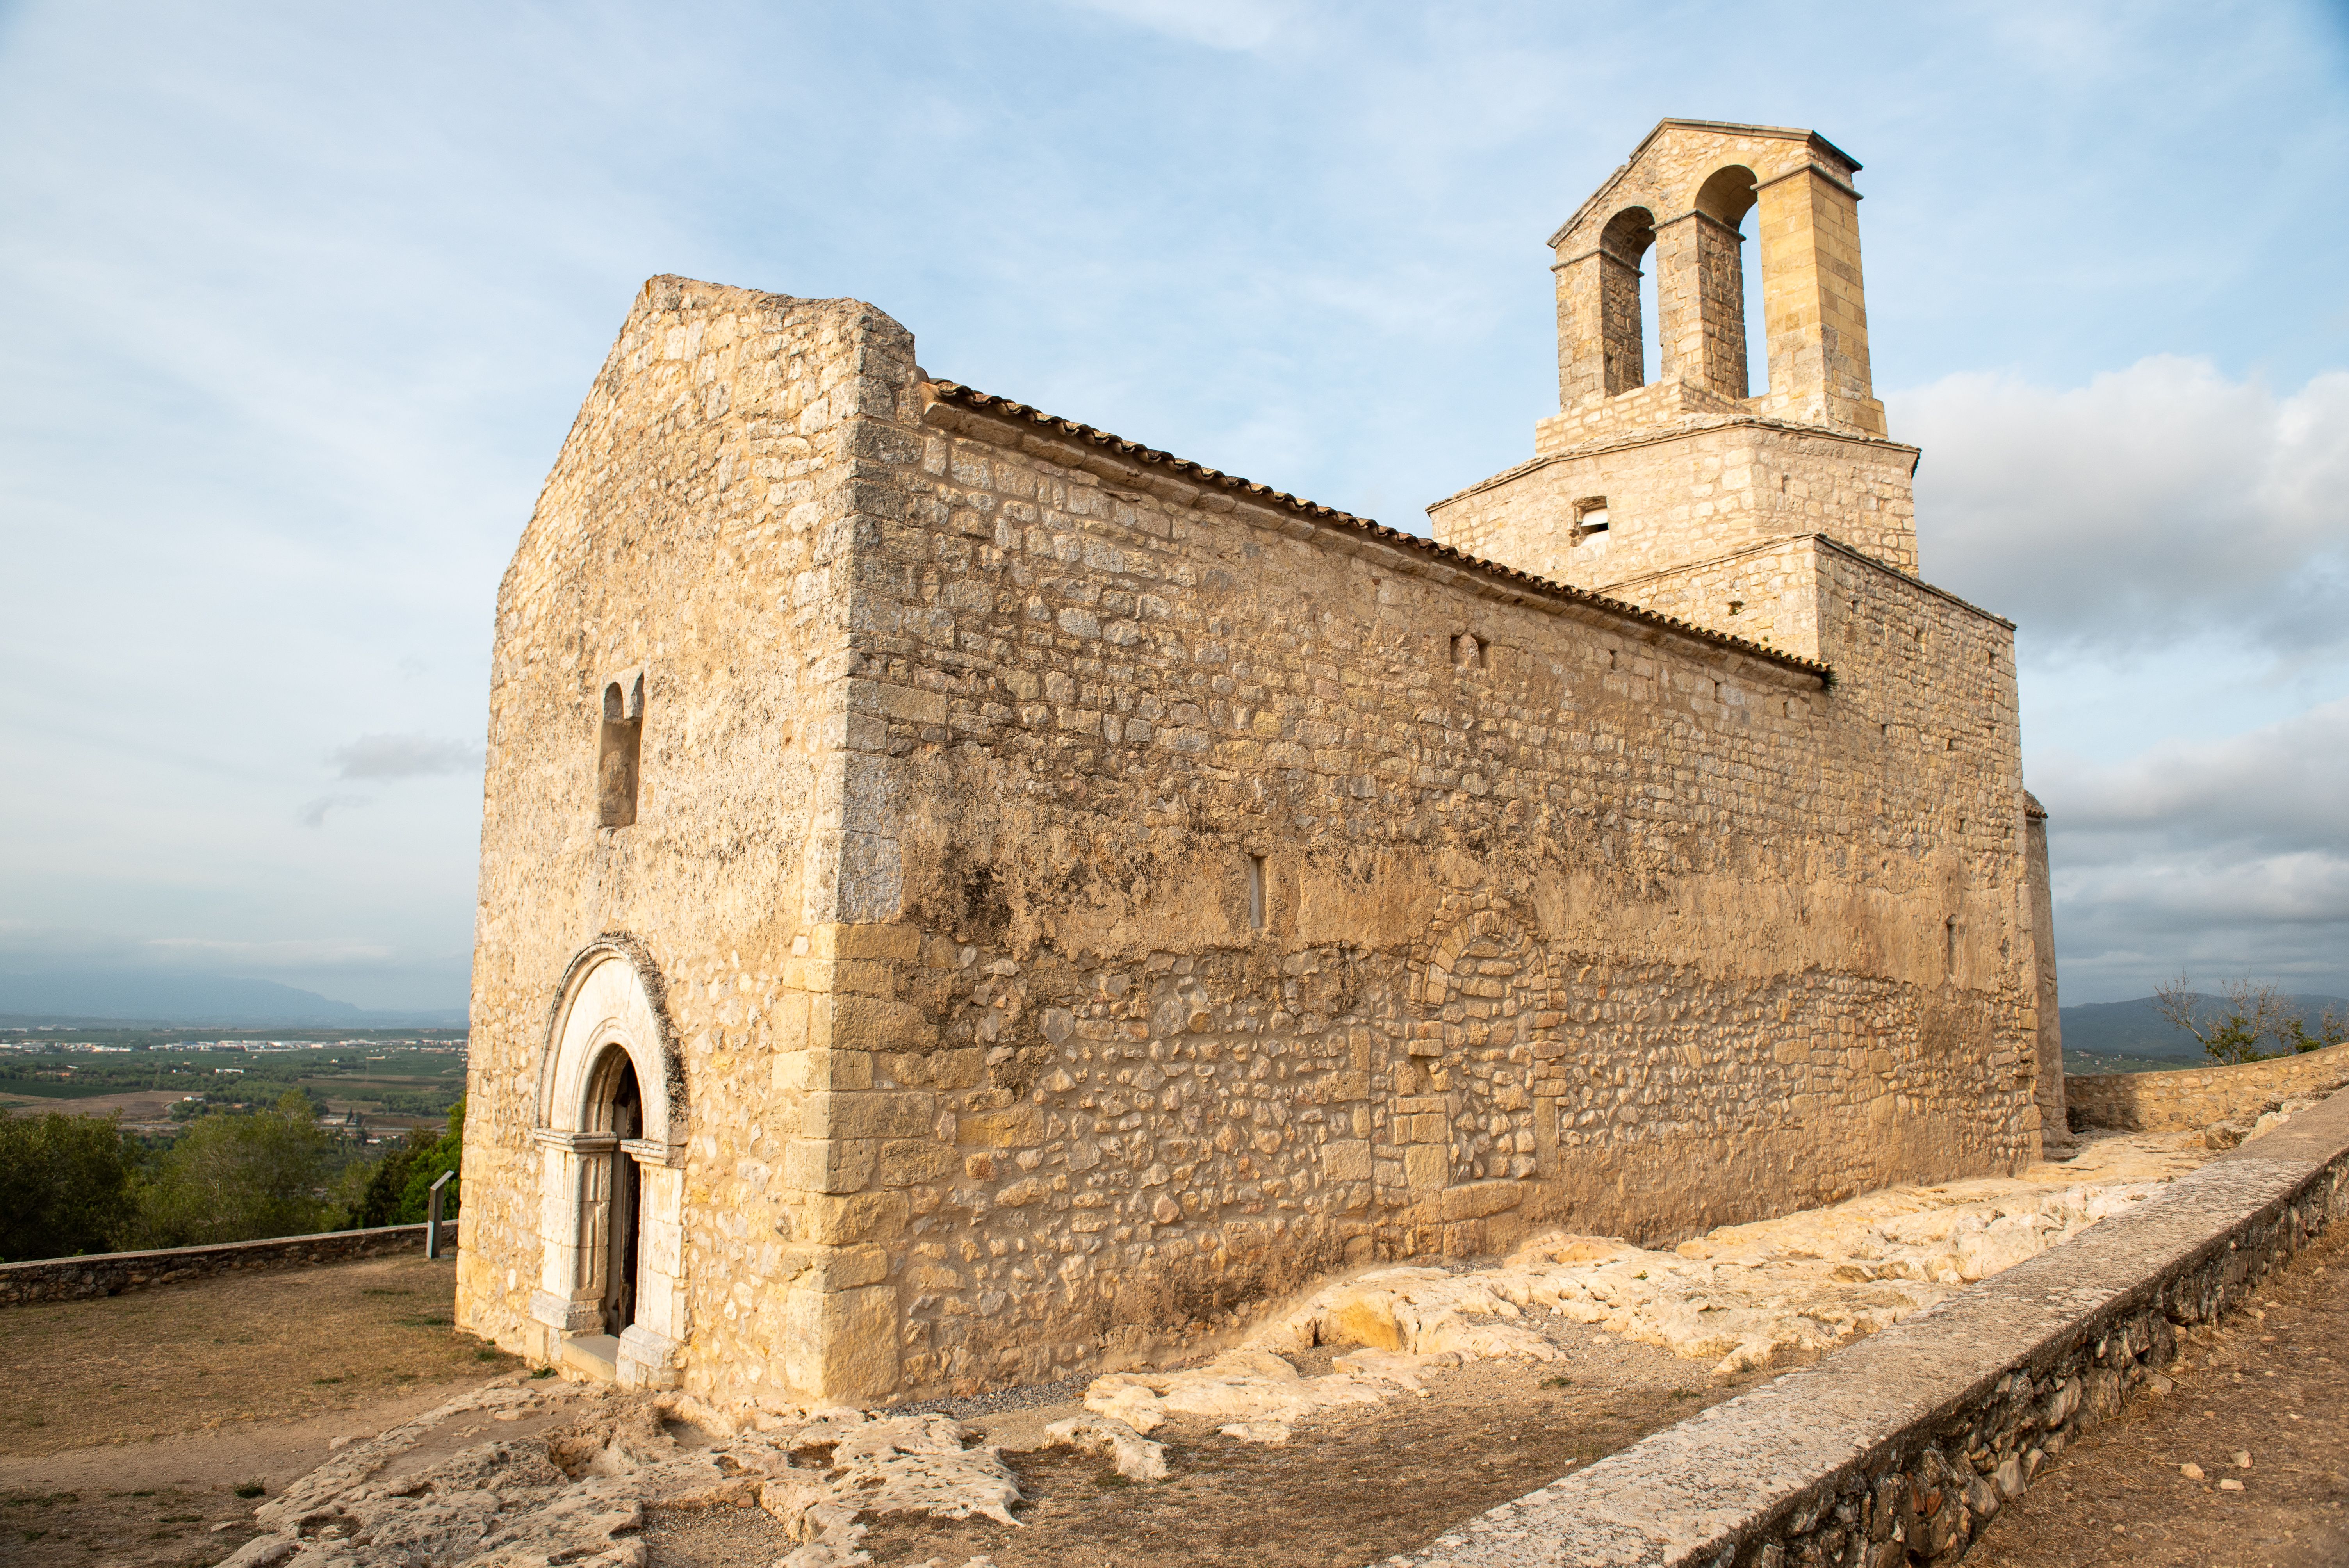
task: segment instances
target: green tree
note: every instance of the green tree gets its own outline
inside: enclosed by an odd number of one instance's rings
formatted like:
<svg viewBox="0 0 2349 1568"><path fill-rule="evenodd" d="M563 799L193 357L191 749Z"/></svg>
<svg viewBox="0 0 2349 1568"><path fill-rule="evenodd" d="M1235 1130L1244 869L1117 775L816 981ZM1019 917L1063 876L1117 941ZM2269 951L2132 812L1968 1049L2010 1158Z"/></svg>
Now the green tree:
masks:
<svg viewBox="0 0 2349 1568"><path fill-rule="evenodd" d="M443 1220L456 1217L461 1177L462 1127L465 1107L461 1097L449 1112L446 1135L419 1150L409 1167L392 1223L423 1223L428 1218L429 1185L444 1171L459 1173L443 1192Z"/></svg>
<svg viewBox="0 0 2349 1568"><path fill-rule="evenodd" d="M50 1113L39 1117L0 1119L0 1261L23 1261L110 1250L131 1226L136 1212L133 1183L140 1150L112 1119Z"/></svg>
<svg viewBox="0 0 2349 1568"><path fill-rule="evenodd" d="M330 1173L335 1140L317 1127L309 1097L289 1090L274 1109L247 1115L210 1114L192 1121L160 1161L154 1177L140 1191L139 1229L147 1246L179 1246L309 1233L326 1228L338 1216L321 1194Z"/></svg>
<svg viewBox="0 0 2349 1568"><path fill-rule="evenodd" d="M387 1150L373 1165L357 1200L349 1206L344 1221L345 1229L372 1228L394 1224L411 1171L419 1158L440 1141L429 1129L411 1129L400 1143Z"/></svg>
<svg viewBox="0 0 2349 1568"><path fill-rule="evenodd" d="M2305 1015L2296 1013L2287 1018L2279 1037L2296 1052L2306 1053L2349 1042L2349 1017L2337 1013L2332 1006L2326 1006L2319 1016L2315 1031L2311 1033Z"/></svg>

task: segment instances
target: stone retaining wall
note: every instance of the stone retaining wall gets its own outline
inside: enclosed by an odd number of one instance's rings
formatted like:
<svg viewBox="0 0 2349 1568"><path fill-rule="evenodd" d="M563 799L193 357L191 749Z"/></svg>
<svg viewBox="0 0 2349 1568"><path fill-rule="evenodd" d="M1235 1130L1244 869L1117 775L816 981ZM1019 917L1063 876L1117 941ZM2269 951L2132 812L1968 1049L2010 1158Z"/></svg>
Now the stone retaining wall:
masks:
<svg viewBox="0 0 2349 1568"><path fill-rule="evenodd" d="M426 1226L420 1223L213 1245L110 1253L0 1264L0 1306L119 1295L124 1291L239 1271L310 1266L423 1250ZM443 1249L452 1256L458 1240L458 1221L442 1221L441 1236Z"/></svg>
<svg viewBox="0 0 2349 1568"><path fill-rule="evenodd" d="M2220 1120L2252 1122L2275 1101L2328 1092L2349 1078L2349 1045L2251 1063L2157 1072L2066 1076L2065 1102L2074 1125L2137 1131L2180 1131L2199 1130Z"/></svg>
<svg viewBox="0 0 2349 1568"><path fill-rule="evenodd" d="M2158 1370L2175 1356L2179 1327L2213 1321L2349 1206L2349 1096L2338 1096L2176 1182L2168 1192L1810 1367L1797 1370L1451 1531L1421 1552L1387 1561L1438 1568L1544 1563L1747 1568L1815 1563L1875 1568L1956 1561L1985 1520L2017 1497L2082 1429L2115 1415L2129 1398L2167 1386Z"/></svg>

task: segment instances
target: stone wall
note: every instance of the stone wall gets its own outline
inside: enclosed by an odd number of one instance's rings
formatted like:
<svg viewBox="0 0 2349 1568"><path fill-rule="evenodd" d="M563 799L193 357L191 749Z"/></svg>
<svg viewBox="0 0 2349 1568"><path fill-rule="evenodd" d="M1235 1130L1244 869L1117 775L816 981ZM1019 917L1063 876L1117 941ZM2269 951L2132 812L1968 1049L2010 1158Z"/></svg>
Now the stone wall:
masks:
<svg viewBox="0 0 2349 1568"><path fill-rule="evenodd" d="M2331 1091L2349 1078L2349 1044L2256 1062L2149 1072L2066 1076L2064 1090L2071 1119L2076 1126L2137 1131L2197 1131L2220 1120L2249 1124L2279 1101Z"/></svg>
<svg viewBox="0 0 2349 1568"><path fill-rule="evenodd" d="M1431 569L1412 551L1155 476L1071 428L947 388L894 449L905 503L862 575L872 606L855 638L857 676L884 687L865 791L897 803L905 917L923 941L861 1115L898 1129L848 1162L842 1182L891 1217L866 1240L903 1254L904 1386L921 1392L1055 1377L1218 1318L1343 1260L1495 1248L1545 1222L1658 1240L1911 1179L2011 1168L2035 1150L2033 1013L2009 634L2002 623L1830 552L1832 694L1802 675L1653 630L1625 615Z"/></svg>
<svg viewBox="0 0 2349 1568"><path fill-rule="evenodd" d="M578 1221L550 1210L542 1081L557 1021L549 1017L575 955L607 934L648 955L678 1057L684 1296L676 1308L692 1387L781 1400L823 1380L786 1357L822 1336L785 1327L806 1305L787 1224L785 1146L826 1084L794 1073L789 1055L854 1003L856 939L833 940L874 872L856 828L875 805L848 797L842 758L859 725L842 669L855 602L847 564L866 528L852 438L864 401L895 398L910 371L910 338L885 315L854 301L804 301L663 278L647 284L574 425L501 587L491 693L468 1096L466 1202L458 1321L517 1353L550 1359L549 1327L533 1315L546 1234ZM616 674L642 672L638 810L629 826L597 826L599 694Z"/></svg>
<svg viewBox="0 0 2349 1568"><path fill-rule="evenodd" d="M88 1298L243 1271L313 1266L425 1250L425 1226L421 1223L213 1245L100 1254L0 1264L0 1306ZM443 1221L440 1240L445 1250L455 1248L460 1222Z"/></svg>
<svg viewBox="0 0 2349 1568"><path fill-rule="evenodd" d="M2264 1277L2349 1210L2349 1098L2341 1098L2179 1180L2164 1194L1807 1367L1795 1370L1449 1532L1419 1552L1387 1560L1392 1568L1500 1568L1532 1563L1605 1563L1629 1568L1713 1568L1810 1563L1889 1565L1958 1562L1984 1522L2033 1484L2077 1437L2160 1382L2182 1334L2246 1303Z"/></svg>

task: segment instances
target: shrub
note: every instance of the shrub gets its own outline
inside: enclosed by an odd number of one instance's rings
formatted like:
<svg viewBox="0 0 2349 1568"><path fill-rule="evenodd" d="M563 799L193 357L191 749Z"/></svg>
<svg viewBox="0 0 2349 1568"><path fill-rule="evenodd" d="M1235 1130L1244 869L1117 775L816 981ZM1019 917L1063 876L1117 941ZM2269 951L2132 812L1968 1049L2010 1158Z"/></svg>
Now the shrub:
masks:
<svg viewBox="0 0 2349 1568"><path fill-rule="evenodd" d="M0 1261L20 1261L106 1251L120 1244L136 1214L133 1183L140 1155L139 1146L122 1134L114 1119L49 1113L39 1117L0 1119Z"/></svg>
<svg viewBox="0 0 2349 1568"><path fill-rule="evenodd" d="M210 1114L192 1121L160 1161L153 1179L140 1187L138 1228L144 1246L180 1246L310 1233L326 1228L339 1216L320 1195L330 1169L335 1140L317 1127L309 1098L289 1091L273 1109L244 1116Z"/></svg>
<svg viewBox="0 0 2349 1568"><path fill-rule="evenodd" d="M456 1218L461 1179L462 1127L465 1105L461 1097L449 1112L446 1135L419 1150L409 1169L392 1223L423 1223L429 1217L429 1187L444 1172L460 1172L443 1191L442 1219Z"/></svg>
<svg viewBox="0 0 2349 1568"><path fill-rule="evenodd" d="M357 1202L351 1205L344 1220L346 1228L366 1228L395 1224L422 1223L429 1215L429 1187L444 1171L459 1171L461 1161L461 1135L464 1104L461 1098L449 1112L446 1134L437 1137L426 1129L410 1130L400 1145L386 1153L375 1166ZM456 1218L459 1179L443 1191L443 1220Z"/></svg>

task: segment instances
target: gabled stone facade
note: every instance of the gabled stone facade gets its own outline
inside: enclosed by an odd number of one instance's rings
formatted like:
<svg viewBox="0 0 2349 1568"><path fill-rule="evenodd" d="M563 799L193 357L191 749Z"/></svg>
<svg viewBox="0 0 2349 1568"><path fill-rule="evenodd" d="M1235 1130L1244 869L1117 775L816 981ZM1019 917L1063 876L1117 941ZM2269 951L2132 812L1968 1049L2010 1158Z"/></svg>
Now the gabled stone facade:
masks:
<svg viewBox="0 0 2349 1568"><path fill-rule="evenodd" d="M523 1354L735 1407L933 1396L1105 1369L1198 1342L1319 1274L1380 1257L1492 1251L1547 1225L1658 1241L1899 1182L2012 1170L2038 1151L2041 989L2008 624L1918 580L1907 483L1915 451L1886 441L1868 382L1848 160L1806 133L1667 122L1559 238L1564 406L1527 466L1433 508L1435 542L1400 533L926 375L906 331L874 308L657 278L645 287L564 449L499 595L475 975L460 1320ZM1590 315L1622 304L1584 244L1636 205L1673 283L1664 380L1627 386ZM1736 294L1735 203L1750 186L1762 211L1773 390L1745 397L1718 305Z"/></svg>

